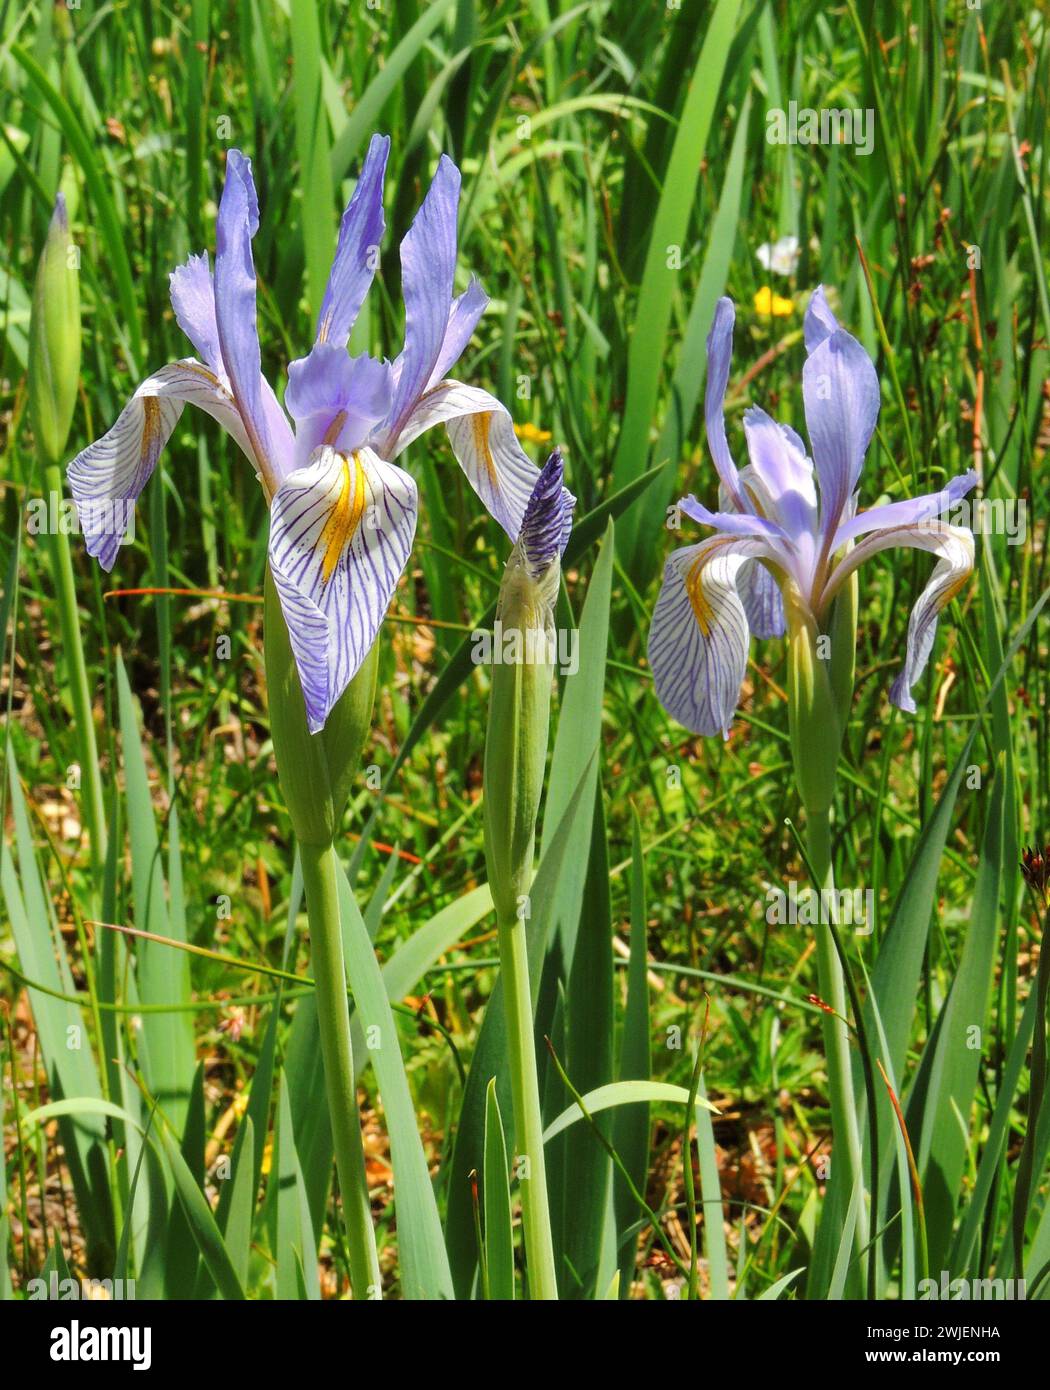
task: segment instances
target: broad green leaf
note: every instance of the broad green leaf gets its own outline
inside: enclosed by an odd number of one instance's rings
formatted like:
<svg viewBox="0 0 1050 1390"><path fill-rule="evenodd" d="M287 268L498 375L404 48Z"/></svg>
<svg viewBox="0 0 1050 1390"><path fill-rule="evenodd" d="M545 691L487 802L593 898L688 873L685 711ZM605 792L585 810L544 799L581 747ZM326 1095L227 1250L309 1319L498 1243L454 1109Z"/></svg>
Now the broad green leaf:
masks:
<svg viewBox="0 0 1050 1390"><path fill-rule="evenodd" d="M320 1300L316 1250L310 1213L295 1143L287 1085L282 1077L279 1087L277 1118L270 1181L277 1184L276 1209L276 1295L279 1300L300 1298L300 1279L304 1281L307 1298Z"/></svg>
<svg viewBox="0 0 1050 1390"><path fill-rule="evenodd" d="M696 1112L697 1144L701 1185L701 1200L703 1216L704 1247L707 1258L711 1298L724 1300L730 1298L728 1260L725 1233L721 1185L712 1120L704 1080L701 1075Z"/></svg>
<svg viewBox="0 0 1050 1390"><path fill-rule="evenodd" d="M9 743L7 750L10 796L18 858L17 871L6 836L0 851L0 882L13 938L24 973L50 990L67 995L73 992L68 960L47 899L36 856L15 753ZM113 1207L110 1193L105 1128L96 1110L63 1111L59 1129L93 1264L106 1268L111 1264L116 1245ZM101 1088L92 1055L87 1021L77 1006L30 989L29 998L52 1095L67 1099L101 1100Z"/></svg>
<svg viewBox="0 0 1050 1390"><path fill-rule="evenodd" d="M172 1207L169 1224L165 1262L165 1289L168 1300L193 1297L197 1278L199 1255L197 1244L181 1205L177 1204ZM191 1091L186 1123L180 1146L181 1154L198 1187L203 1191L204 1174L205 1120L203 1083L204 1079L204 1063L197 1068Z"/></svg>
<svg viewBox="0 0 1050 1390"><path fill-rule="evenodd" d="M591 768L586 801L568 849L565 872L560 881L551 926L558 932L565 969L571 969L588 866L595 790L600 772L597 761L590 763L600 740L615 539L613 521L609 521L581 613L578 634L579 652L577 670L565 678L557 729L551 759L551 772L544 802L542 849L544 853L560 828L564 812L588 764Z"/></svg>
<svg viewBox="0 0 1050 1390"><path fill-rule="evenodd" d="M631 925L627 994L617 1080L646 1080L652 1075L651 1059L645 866L641 838L641 826L637 811L632 808ZM650 1124L648 1106L623 1108L615 1114L612 1136L614 1146L638 1191L644 1188L648 1165ZM619 1258L621 1296L627 1298L633 1277L637 1246L638 1206L622 1173L617 1170L613 1174L613 1190Z"/></svg>
<svg viewBox="0 0 1050 1390"><path fill-rule="evenodd" d="M650 1081L622 1081L603 1086L583 1096L583 1102L591 1116L613 1107L647 1103L687 1104L689 1099L689 1089L669 1083ZM544 1139L546 1143L582 1119L583 1115L578 1105L574 1103L545 1128ZM708 1100L698 1098L696 1102L697 1113L702 1109L716 1113L720 1113Z"/></svg>
<svg viewBox="0 0 1050 1390"><path fill-rule="evenodd" d="M931 1268L941 1269L951 1236L967 1159L968 1133L961 1128L957 1116L962 1116L968 1124L975 1095L983 1049L973 1041L983 1039L997 951L999 905L1003 864L1005 762L1001 758L992 787L985 833L968 927L949 993L928 1047L907 1111L908 1127L914 1145L923 1188Z"/></svg>
<svg viewBox="0 0 1050 1390"><path fill-rule="evenodd" d="M175 1189L203 1259L222 1297L227 1300L243 1300L245 1294L211 1209L174 1141L163 1123L157 1131L175 1184Z"/></svg>
<svg viewBox="0 0 1050 1390"><path fill-rule="evenodd" d="M566 993L564 1066L575 1087L583 1093L613 1082L613 976L612 929L605 819L600 782L596 782L591 844L572 971ZM593 1299L597 1294L596 1284L612 1169L611 1159L590 1130L578 1129L565 1134L562 1179L567 1186L562 1201L560 1286L564 1297ZM612 1138L613 1116L596 1121L606 1138Z"/></svg>
<svg viewBox="0 0 1050 1390"><path fill-rule="evenodd" d="M390 1140L391 1163L398 1200L398 1249L403 1297L410 1300L453 1298L452 1282L437 1205L417 1123L395 1021L369 936L345 874L339 874L340 909L347 974L357 1013L369 1044Z"/></svg>
<svg viewBox="0 0 1050 1390"><path fill-rule="evenodd" d="M754 1301L777 1301L780 1297L781 1293L785 1292L804 1271L804 1268L798 1268L785 1275L776 1281Z"/></svg>
<svg viewBox="0 0 1050 1390"><path fill-rule="evenodd" d="M252 1157L254 1146L254 1126L251 1116L247 1114L235 1146L229 1183L231 1192L223 1235L232 1268L242 1287L247 1287L249 1272L251 1240L255 1203Z"/></svg>
<svg viewBox="0 0 1050 1390"><path fill-rule="evenodd" d="M122 660L117 660L117 681L131 856L135 927L183 942L178 920L168 913L160 849L143 750L140 721ZM179 1134L183 1129L196 1062L192 1015L185 1011L144 1013L140 1044L147 1086ZM141 1002L150 1005L169 1004L184 1005L190 1002L190 975L188 954L157 942L136 941L136 981Z"/></svg>

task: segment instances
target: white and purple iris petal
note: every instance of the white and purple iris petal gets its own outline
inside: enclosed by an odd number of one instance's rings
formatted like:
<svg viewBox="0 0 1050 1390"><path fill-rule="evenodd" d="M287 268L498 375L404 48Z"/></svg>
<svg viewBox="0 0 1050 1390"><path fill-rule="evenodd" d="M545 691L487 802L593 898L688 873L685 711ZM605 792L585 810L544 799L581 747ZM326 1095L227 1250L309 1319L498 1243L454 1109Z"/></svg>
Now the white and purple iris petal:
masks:
<svg viewBox="0 0 1050 1390"><path fill-rule="evenodd" d="M293 472L280 489L271 508L269 559L301 680L310 732L317 732L371 648L411 551L417 516L416 485L405 471L380 459L371 449L361 448L346 454L324 445L308 466Z"/></svg>
<svg viewBox="0 0 1050 1390"><path fill-rule="evenodd" d="M685 727L704 735L728 734L746 670L750 632L743 600L747 577L759 557L767 555L767 543L758 538L733 534L718 534L698 544L676 550L669 556L650 630L648 656L658 697L666 710Z"/></svg>
<svg viewBox="0 0 1050 1390"><path fill-rule="evenodd" d="M805 318L806 359L802 390L813 458L796 432L753 407L743 417L749 464L737 471L726 435L723 409L731 361L734 309L728 298L719 301L709 337L705 415L709 445L719 479L719 511L711 512L690 496L679 504L681 511L714 532L706 541L674 552L668 560L650 631L649 656L659 699L678 721L698 734L728 733L745 671L750 636L779 636L785 631L785 597L790 595L789 613L809 615L820 628L842 583L871 555L895 546L925 549L937 558L936 568L910 614L903 667L889 692L892 701L907 712L916 711L911 691L929 660L939 612L959 591L973 567L974 545L971 531L942 519L977 483L973 470L952 479L937 492L857 512L857 487L879 410L879 388L874 366L861 345L840 327L819 287L812 297Z"/></svg>
<svg viewBox="0 0 1050 1390"><path fill-rule="evenodd" d="M230 150L217 221L214 277L206 255L193 256L171 274L171 297L177 321L200 355L169 364L143 381L110 430L75 457L67 472L89 551L111 569L129 516L187 402L197 405L217 419L245 452L271 501L270 558L314 730L319 730L370 648L409 556L416 520L416 485L393 461L423 430L445 423L458 462L491 515L515 541L541 472L517 442L509 412L490 393L446 378L465 349L488 302L476 279L454 296L460 174L443 155L425 199L401 245L406 341L393 363L347 352L349 337L378 267L385 222L383 200L389 138L375 135L343 220L309 355L290 364L283 409L261 371L252 240L259 225L259 207L249 159Z"/></svg>

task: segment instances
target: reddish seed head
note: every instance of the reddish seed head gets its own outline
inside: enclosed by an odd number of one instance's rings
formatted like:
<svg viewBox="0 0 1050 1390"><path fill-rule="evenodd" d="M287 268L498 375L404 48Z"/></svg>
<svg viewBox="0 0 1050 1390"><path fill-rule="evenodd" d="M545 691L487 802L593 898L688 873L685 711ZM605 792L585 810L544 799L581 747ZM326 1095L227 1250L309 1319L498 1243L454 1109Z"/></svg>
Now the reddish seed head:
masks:
<svg viewBox="0 0 1050 1390"><path fill-rule="evenodd" d="M818 1007L826 1012L831 1013L835 1012L834 1008L822 999L816 994L810 994L807 1001Z"/></svg>
<svg viewBox="0 0 1050 1390"><path fill-rule="evenodd" d="M1022 874L1028 885L1044 905L1050 906L1050 844L1042 851L1027 846L1023 851L1021 863Z"/></svg>

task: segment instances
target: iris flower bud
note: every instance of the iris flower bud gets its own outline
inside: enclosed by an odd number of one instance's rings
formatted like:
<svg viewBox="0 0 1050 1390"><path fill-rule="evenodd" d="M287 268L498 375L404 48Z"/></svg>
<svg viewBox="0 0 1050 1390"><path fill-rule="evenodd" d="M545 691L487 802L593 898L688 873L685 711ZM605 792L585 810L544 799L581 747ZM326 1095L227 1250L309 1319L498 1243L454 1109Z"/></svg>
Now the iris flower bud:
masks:
<svg viewBox="0 0 1050 1390"><path fill-rule="evenodd" d="M489 881L499 920L513 920L531 882L535 833L548 739L550 700L556 649L553 611L560 582L560 558L571 521L573 499L562 486L563 461L556 449L542 469L525 512L519 536L504 572L497 611L497 628L503 646L493 666L484 772L484 828Z"/></svg>
<svg viewBox="0 0 1050 1390"><path fill-rule="evenodd" d="M536 480L503 578L497 610L497 632L501 647L494 657L484 772L484 832L489 885L496 910L517 1153L525 1162L521 1185L523 1231L530 1297L543 1300L557 1299L558 1291L544 1159L543 1126L535 1051L533 1006L529 975L525 903L532 877L535 832L548 739L550 699L556 648L553 612L560 580L561 557L570 529L574 499L562 485L562 455L555 449Z"/></svg>
<svg viewBox="0 0 1050 1390"><path fill-rule="evenodd" d="M62 459L72 420L80 368L80 324L79 271L71 249L65 196L59 191L37 271L30 322L28 370L30 414L38 448L46 465L58 464Z"/></svg>

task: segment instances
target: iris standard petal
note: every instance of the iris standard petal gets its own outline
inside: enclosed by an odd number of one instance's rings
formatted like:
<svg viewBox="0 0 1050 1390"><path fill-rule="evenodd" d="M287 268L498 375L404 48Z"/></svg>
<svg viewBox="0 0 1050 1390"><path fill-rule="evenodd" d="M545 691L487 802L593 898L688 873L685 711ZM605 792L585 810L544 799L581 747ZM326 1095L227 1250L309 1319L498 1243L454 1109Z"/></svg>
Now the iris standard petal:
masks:
<svg viewBox="0 0 1050 1390"><path fill-rule="evenodd" d="M344 347L378 267L380 247L385 229L383 189L391 138L375 134L371 139L356 187L342 218L335 255L319 314L316 341Z"/></svg>
<svg viewBox="0 0 1050 1390"><path fill-rule="evenodd" d="M232 397L213 371L193 359L184 359L161 368L140 385L109 431L84 449L68 464L67 477L88 551L108 571L112 569L120 543L130 520L130 511L147 482L187 402L199 406L225 427L251 460L251 448Z"/></svg>
<svg viewBox="0 0 1050 1390"><path fill-rule="evenodd" d="M831 549L836 551L847 542L867 533L917 523L941 515L971 490L977 484L977 473L972 469L951 479L944 488L937 492L868 509L858 514L839 528Z"/></svg>
<svg viewBox="0 0 1050 1390"><path fill-rule="evenodd" d="M444 337L438 358L427 386L435 385L444 379L463 353L489 300L476 278L472 276L467 290L453 300Z"/></svg>
<svg viewBox="0 0 1050 1390"><path fill-rule="evenodd" d="M787 540L782 528L775 522L751 512L741 514L736 512L710 511L691 494L679 501L678 508L693 520L721 531L741 536L762 536L774 541Z"/></svg>
<svg viewBox="0 0 1050 1390"><path fill-rule="evenodd" d="M363 354L352 358L343 345L316 344L307 357L290 363L288 384L285 394L285 405L295 422L295 458L297 467L305 466L316 449L327 443L343 453L362 446L375 426L386 418L390 409L393 388L391 365Z"/></svg>
<svg viewBox="0 0 1050 1390"><path fill-rule="evenodd" d="M379 451L385 457L393 457L402 428L432 376L442 350L450 317L457 246L457 214L461 181L459 171L447 156L442 155L428 193L401 245L402 287L406 312L405 347L394 363L396 383L391 416Z"/></svg>
<svg viewBox="0 0 1050 1390"><path fill-rule="evenodd" d="M503 405L489 392L448 379L426 392L406 421L390 457L395 457L423 431L445 422L454 453L470 483L490 514L515 542L518 537L525 511L540 471L523 451L515 434L511 417Z"/></svg>
<svg viewBox="0 0 1050 1390"><path fill-rule="evenodd" d="M744 414L744 428L751 465L764 484L766 493L774 509L774 517L791 537L816 534L817 500L813 466L797 433L774 420L759 407L751 407Z"/></svg>
<svg viewBox="0 0 1050 1390"><path fill-rule="evenodd" d="M835 569L824 591L821 607L825 608L850 573L879 551L900 546L925 550L938 557L933 573L915 604L909 619L904 666L894 682L890 694L891 702L911 714L917 710L910 692L925 668L933 645L939 613L961 589L973 568L974 540L970 530L931 519L916 524L875 531L859 541Z"/></svg>
<svg viewBox="0 0 1050 1390"><path fill-rule="evenodd" d="M411 550L417 515L416 485L410 476L366 448L347 455L328 447L320 449L307 467L291 472L272 501L269 558L303 689L310 732L318 732L372 646Z"/></svg>
<svg viewBox="0 0 1050 1390"><path fill-rule="evenodd" d="M719 536L673 552L666 563L663 583L652 618L648 646L648 657L660 703L677 721L699 735L728 734L746 670L750 631L739 588L740 574L767 550L762 539Z"/></svg>
<svg viewBox="0 0 1050 1390"><path fill-rule="evenodd" d="M873 363L859 342L842 329L829 334L808 356L803 369L803 390L806 418L820 491L820 531L826 541L837 530L848 502L856 488L879 411L880 397L878 380Z"/></svg>
<svg viewBox="0 0 1050 1390"><path fill-rule="evenodd" d="M776 521L788 539L784 549L788 552L785 568L793 573L801 591L807 594L811 588L817 552L818 507L813 465L799 436L789 427L778 423L756 406L745 412L744 425L750 462L740 473L741 486L757 510Z"/></svg>
<svg viewBox="0 0 1050 1390"><path fill-rule="evenodd" d="M226 178L216 226L215 297L217 327L223 362L259 469L268 491L273 493L291 462L293 443L290 427L263 378L256 317L256 279L250 242L258 226L258 205L249 160L237 150L230 150L227 156Z"/></svg>
<svg viewBox="0 0 1050 1390"><path fill-rule="evenodd" d="M729 451L724 420L724 399L728 384L731 361L735 310L733 303L727 296L718 301L707 341L707 370L705 390L705 424L709 446L717 472L734 506L743 513L749 510L741 491L736 468Z"/></svg>
<svg viewBox="0 0 1050 1390"><path fill-rule="evenodd" d="M216 318L213 282L207 253L188 257L186 263L176 268L169 276L170 298L177 322L183 333L193 344L201 358L222 380L227 376L222 361Z"/></svg>
<svg viewBox="0 0 1050 1390"><path fill-rule="evenodd" d="M758 561L753 561L738 574L737 586L752 636L762 640L782 637L787 629L783 599L778 582L768 568Z"/></svg>
<svg viewBox="0 0 1050 1390"><path fill-rule="evenodd" d="M811 353L828 337L840 330L841 326L828 306L824 287L820 284L811 296L804 318L804 334L807 353Z"/></svg>

